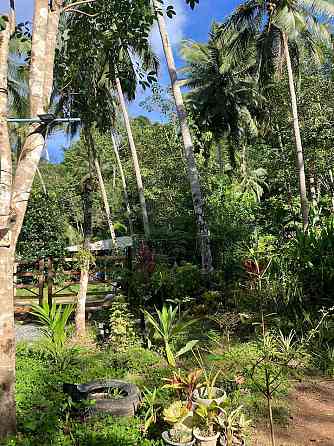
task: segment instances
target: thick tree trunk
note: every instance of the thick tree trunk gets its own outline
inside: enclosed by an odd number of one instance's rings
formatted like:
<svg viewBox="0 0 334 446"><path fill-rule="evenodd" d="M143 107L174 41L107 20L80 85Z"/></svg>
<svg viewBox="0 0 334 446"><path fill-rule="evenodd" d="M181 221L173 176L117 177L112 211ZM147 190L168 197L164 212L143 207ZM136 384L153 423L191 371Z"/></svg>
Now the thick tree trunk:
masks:
<svg viewBox="0 0 334 446"><path fill-rule="evenodd" d="M111 135L113 146L113 148L115 155L117 163L121 178L124 196L124 200L125 202L128 220L129 224L130 234L133 235L133 226L131 214L131 209L128 195L127 188L126 180L122 164L119 153L118 146L114 133L111 130Z"/></svg>
<svg viewBox="0 0 334 446"><path fill-rule="evenodd" d="M14 181L12 179L12 172L11 153L8 136L7 113L7 75L9 34L15 30L15 0L10 0L9 24L0 34L0 155L1 159L0 182L0 328L0 438L15 432L16 422L15 399L15 340L14 317L13 285L14 254L17 241L22 225L33 181L44 145L44 139L41 126L37 124L30 126L27 138L19 158ZM54 63L54 49L50 49L48 58L46 58L46 47L48 28L48 22L49 0L35 0L29 83L30 114L34 116L44 112L44 103L48 103L49 98L44 96L44 83L46 79L45 72L48 71L49 77L53 77L53 66L49 71L47 65ZM57 32L57 24L49 35L50 40Z"/></svg>
<svg viewBox="0 0 334 446"><path fill-rule="evenodd" d="M190 131L187 120L187 116L180 87L177 81L177 73L173 54L168 35L164 16L159 13L162 4L157 0L153 0L153 4L155 9L163 46L169 73L179 121L184 145L184 152L187 164L194 209L196 218L201 247L202 267L205 272L210 272L212 269L212 258L210 245L209 230L204 215L204 206L197 167L194 154L194 150Z"/></svg>
<svg viewBox="0 0 334 446"><path fill-rule="evenodd" d="M0 404L0 439L16 431L15 382L15 342L14 309L13 277L14 265L13 251L11 241L11 211L12 169L11 151L7 121L8 94L7 89L8 56L10 35L15 27L14 3L12 1L10 19L6 26L5 30L0 33L0 306Z"/></svg>
<svg viewBox="0 0 334 446"><path fill-rule="evenodd" d="M15 338L14 315L13 271L14 265L12 249L8 247L0 247L0 298L1 306L0 329L0 438L4 438L9 434L14 433L16 429L15 387Z"/></svg>
<svg viewBox="0 0 334 446"><path fill-rule="evenodd" d="M124 120L131 152L137 183L138 191L142 214L143 223L145 235L148 239L150 236L150 228L149 223L146 203L140 167L136 148L132 132L130 121L127 110L124 97L123 91L121 85L120 79L116 77L116 86L118 94L120 104Z"/></svg>
<svg viewBox="0 0 334 446"><path fill-rule="evenodd" d="M284 33L282 33L286 59L288 75L291 104L293 119L293 126L296 148L297 164L299 183L301 210L303 222L303 227L305 231L308 225L308 220L309 206L307 196L307 192L305 175L305 171L303 151L302 143L301 139L299 122L298 113L297 101L295 89L294 80L290 56L288 44L288 36Z"/></svg>

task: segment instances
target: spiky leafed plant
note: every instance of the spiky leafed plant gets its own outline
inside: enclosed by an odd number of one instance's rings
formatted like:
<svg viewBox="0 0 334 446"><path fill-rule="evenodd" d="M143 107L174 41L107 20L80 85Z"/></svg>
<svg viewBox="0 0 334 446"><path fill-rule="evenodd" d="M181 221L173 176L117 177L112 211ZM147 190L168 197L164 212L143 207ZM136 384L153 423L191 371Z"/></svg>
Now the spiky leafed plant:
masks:
<svg viewBox="0 0 334 446"><path fill-rule="evenodd" d="M241 52L250 45L257 44L258 76L260 81L265 82L272 78L275 73L281 73L284 65L286 64L288 76L296 151L301 207L304 229L308 223L308 203L306 186L303 149L301 140L293 68L298 67L302 53L306 51L317 61L321 60L324 46L331 46L331 37L326 22L334 16L334 5L328 0L249 0L239 6L222 26L221 30L223 34L233 29L238 29L238 38L229 45L229 51L236 53Z"/></svg>

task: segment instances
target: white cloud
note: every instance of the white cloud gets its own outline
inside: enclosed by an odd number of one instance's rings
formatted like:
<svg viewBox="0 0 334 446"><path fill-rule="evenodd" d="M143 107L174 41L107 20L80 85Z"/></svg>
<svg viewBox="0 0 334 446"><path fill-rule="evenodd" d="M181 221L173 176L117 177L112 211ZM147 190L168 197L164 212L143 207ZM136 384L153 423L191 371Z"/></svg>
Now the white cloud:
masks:
<svg viewBox="0 0 334 446"><path fill-rule="evenodd" d="M165 18L166 20L169 37L172 47L177 48L179 44L184 37L184 30L187 20L187 16L185 8L185 4L184 0L175 0L171 1L165 1L165 9L168 5L172 4L176 13L171 20L167 17ZM150 38L153 49L157 55L161 58L163 55L163 51L158 25L156 24L153 29Z"/></svg>

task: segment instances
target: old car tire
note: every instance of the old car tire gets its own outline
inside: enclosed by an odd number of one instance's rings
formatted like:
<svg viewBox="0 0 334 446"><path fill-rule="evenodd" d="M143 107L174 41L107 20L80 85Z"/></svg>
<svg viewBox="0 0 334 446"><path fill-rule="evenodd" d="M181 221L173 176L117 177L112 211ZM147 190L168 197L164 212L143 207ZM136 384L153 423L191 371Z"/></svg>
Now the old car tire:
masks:
<svg viewBox="0 0 334 446"><path fill-rule="evenodd" d="M89 383L77 386L80 393L87 399L95 400L97 402L93 407L93 412L101 412L108 413L115 416L134 416L139 404L140 396L138 388L133 384L120 380L98 380ZM98 393L102 390L115 389L120 389L126 396L116 399L99 396Z"/></svg>

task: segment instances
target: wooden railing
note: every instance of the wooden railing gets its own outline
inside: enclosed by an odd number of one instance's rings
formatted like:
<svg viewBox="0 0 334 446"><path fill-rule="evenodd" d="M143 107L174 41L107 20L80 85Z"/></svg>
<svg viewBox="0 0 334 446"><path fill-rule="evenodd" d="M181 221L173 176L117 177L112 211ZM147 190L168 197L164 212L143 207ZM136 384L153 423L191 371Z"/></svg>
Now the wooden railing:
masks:
<svg viewBox="0 0 334 446"><path fill-rule="evenodd" d="M54 298L72 298L76 296L75 291L68 292L71 285L78 285L80 280L80 271L73 269L61 270L61 275L68 276L68 280L63 280L60 286L55 283L56 272L55 266L59 260L50 258L45 259L17 261L14 267L14 292L15 300L29 300L36 299L41 304L46 296L50 305L52 304ZM132 268L132 251L129 247L125 256L99 256L95 257L97 266L94 271L90 276L89 284L112 284L112 279L108 279L108 274L112 273L114 264L124 267ZM86 296L98 296L105 295L107 291L96 291L92 292L88 292ZM67 265L75 262L76 258L66 258L61 261ZM22 296L17 296L17 289L25 289L29 294ZM24 278L31 278L30 283L24 283Z"/></svg>

